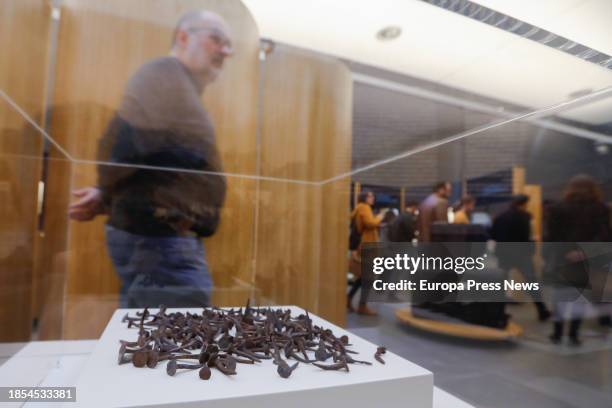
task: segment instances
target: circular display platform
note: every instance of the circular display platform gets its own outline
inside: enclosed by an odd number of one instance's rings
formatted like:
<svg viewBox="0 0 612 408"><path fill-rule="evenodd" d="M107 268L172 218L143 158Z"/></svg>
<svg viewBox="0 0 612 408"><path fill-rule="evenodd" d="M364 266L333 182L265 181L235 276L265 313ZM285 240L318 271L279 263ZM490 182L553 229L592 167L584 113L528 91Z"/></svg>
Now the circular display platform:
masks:
<svg viewBox="0 0 612 408"><path fill-rule="evenodd" d="M399 320L411 326L422 330L452 336L479 340L494 341L499 341L512 340L522 335L523 331L522 327L513 322L509 322L505 329L499 329L467 323L454 323L422 318L414 316L410 309L398 309L395 314Z"/></svg>

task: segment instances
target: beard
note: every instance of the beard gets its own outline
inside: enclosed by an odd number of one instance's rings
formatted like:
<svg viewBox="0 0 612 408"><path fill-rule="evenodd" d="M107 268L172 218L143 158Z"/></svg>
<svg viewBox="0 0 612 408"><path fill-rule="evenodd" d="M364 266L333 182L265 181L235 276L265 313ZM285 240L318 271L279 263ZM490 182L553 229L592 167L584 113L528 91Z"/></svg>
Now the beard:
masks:
<svg viewBox="0 0 612 408"><path fill-rule="evenodd" d="M218 78L222 68L215 67L210 61L208 61L200 66L202 67L193 73L199 78L203 85L207 85L213 82Z"/></svg>

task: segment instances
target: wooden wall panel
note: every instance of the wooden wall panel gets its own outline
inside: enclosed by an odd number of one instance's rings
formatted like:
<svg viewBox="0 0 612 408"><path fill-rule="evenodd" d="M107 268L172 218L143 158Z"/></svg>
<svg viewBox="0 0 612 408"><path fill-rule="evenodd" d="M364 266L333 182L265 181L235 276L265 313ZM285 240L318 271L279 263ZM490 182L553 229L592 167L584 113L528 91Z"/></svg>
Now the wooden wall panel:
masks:
<svg viewBox="0 0 612 408"><path fill-rule="evenodd" d="M350 190L350 180L343 179L326 185L321 188L321 200L322 204L320 246L321 244L320 256L318 292L318 310L337 324L344 325L346 321L347 268L348 251L349 219L350 209L349 204L351 199ZM346 141L350 147L350 140Z"/></svg>
<svg viewBox="0 0 612 408"><path fill-rule="evenodd" d="M275 181L262 181L258 212L256 275L257 288L261 290L261 301L277 304L297 304L338 324L345 324L346 263L350 204L350 178L323 185L299 183L304 182L319 182L350 170L351 145L352 85L349 70L336 60L277 46L262 66L263 95L261 139L261 172L263 176L293 180L293 182Z"/></svg>
<svg viewBox="0 0 612 408"><path fill-rule="evenodd" d="M320 187L273 181L262 181L260 194L256 267L256 285L261 291L261 302L265 304L293 304L305 307L314 312L318 312L318 304L319 262L321 245L319 241L321 212Z"/></svg>
<svg viewBox="0 0 612 408"><path fill-rule="evenodd" d="M542 197L542 191L541 186L537 185L526 184L526 172L524 167L513 167L512 170L512 191L513 195L523 194L529 196L529 201L527 206L527 210L532 216L532 236L535 241L541 241L543 232L543 220Z"/></svg>
<svg viewBox="0 0 612 408"><path fill-rule="evenodd" d="M50 8L47 0L3 0L1 5L0 22L0 88L28 114L40 123L42 117L44 90L46 75L46 62L49 39L50 15ZM22 118L6 105L3 101L0 105L0 123L3 128L9 127L19 130L22 126Z"/></svg>
<svg viewBox="0 0 612 408"><path fill-rule="evenodd" d="M522 194L525 186L525 180L526 176L524 167L516 166L512 168L512 195Z"/></svg>
<svg viewBox="0 0 612 408"><path fill-rule="evenodd" d="M46 178L46 186L44 218L44 235L37 240L37 254L38 284L42 289L37 293L38 301L41 306L39 314L39 339L43 340L56 339L61 339L63 335L62 331L64 318L66 271L69 264L67 207L69 203L71 175L74 167L70 161L64 158L55 149L50 152L48 164L48 174Z"/></svg>
<svg viewBox="0 0 612 408"><path fill-rule="evenodd" d="M36 238L37 200L37 189L41 170L43 141L41 136L4 98L0 97L0 305L0 341L24 341L30 339L32 323L32 308L31 301L34 261L34 242ZM16 104L37 123L41 123L44 109L44 93L46 76L48 40L50 20L50 8L46 0L2 0L0 16L0 89Z"/></svg>
<svg viewBox="0 0 612 408"><path fill-rule="evenodd" d="M215 122L218 143L226 172L254 175L256 162L256 114L258 70L258 33L250 15L239 0L112 0L101 2L97 0L63 0L59 35L55 90L53 96L54 113L51 118L51 131L74 159L71 172L57 176L48 188L56 203L54 218L64 218L69 199L67 190L95 184L96 176L95 166L86 162L96 158L97 142L120 100L127 78L145 61L168 53L175 24L184 12L195 9L206 9L217 12L227 20L233 31L235 54L227 63L218 81L205 90L204 103ZM49 246L56 237L67 237L65 249L57 248L45 259L50 270L55 258L65 259L66 300L65 322L49 321L48 327L60 327L65 338L90 338L98 336L116 301L118 284L104 244L104 219L100 218L88 223L64 222L68 231L61 231L61 222L45 231ZM205 243L216 286L222 288L223 296L212 296L227 304L242 303L248 292L240 286L235 299L230 293L236 282L247 282L252 275L253 232L255 181L228 177L228 194L219 231ZM94 308L97 300L103 317L96 320L95 324L87 324L86 317ZM50 167L50 173L57 170Z"/></svg>
<svg viewBox="0 0 612 408"><path fill-rule="evenodd" d="M529 201L527 206L527 210L532 216L532 239L536 241L542 241L543 227L543 214L542 193L542 189L540 185L528 184L523 187L523 193L529 197Z"/></svg>

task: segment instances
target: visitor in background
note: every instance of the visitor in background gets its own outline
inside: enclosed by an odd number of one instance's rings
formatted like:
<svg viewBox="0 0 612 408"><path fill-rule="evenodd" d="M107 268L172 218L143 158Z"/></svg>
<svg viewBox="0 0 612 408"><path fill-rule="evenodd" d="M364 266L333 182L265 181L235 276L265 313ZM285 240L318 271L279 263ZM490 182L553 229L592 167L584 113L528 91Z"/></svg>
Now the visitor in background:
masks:
<svg viewBox="0 0 612 408"><path fill-rule="evenodd" d="M379 242L379 234L378 230L386 213L385 211L375 216L372 208L375 201L375 196L373 192L369 191L364 191L359 194L358 199L358 203L352 214L352 218L361 237L361 241L357 250L351 251L351 270L359 273L359 278L354 281L348 294L347 307L349 311L353 311L352 299L361 286L361 293L357 313L364 315L376 315L376 312L367 306L367 300L372 283L370 276L361 275L361 259L360 252L363 245L367 243Z"/></svg>
<svg viewBox="0 0 612 408"><path fill-rule="evenodd" d="M491 234L493 239L498 243L496 246L496 253L500 267L508 274L512 268L518 269L523 275L528 282L538 282L533 266L533 257L535 248L531 240L531 215L527 210L527 205L530 197L524 195L518 195L513 198L509 208L494 219ZM544 321L550 317L550 313L542 299L541 291L530 292L537 311L539 320ZM532 243L532 245L520 246L506 243Z"/></svg>
<svg viewBox="0 0 612 408"><path fill-rule="evenodd" d="M458 209L454 213L454 217L453 224L470 224L471 217L471 213L474 211L476 202L475 198L471 196L466 196L461 199L460 205Z"/></svg>
<svg viewBox="0 0 612 408"><path fill-rule="evenodd" d="M415 217L415 221L418 214L418 209L419 203L416 201L408 201L406 204L405 209L405 213L411 214Z"/></svg>
<svg viewBox="0 0 612 408"><path fill-rule="evenodd" d="M553 293L554 314L553 331L550 337L551 341L556 344L561 342L563 334L565 321L569 319L569 339L571 345L580 345L579 331L588 301L580 295L580 289L590 286L589 281L589 270L594 266L589 264L585 254L576 243L585 242L607 242L611 239L610 218L609 209L602 199L603 195L601 189L591 177L584 175L579 175L572 178L569 182L561 202L549 207L546 240L552 242L564 242L568 244L554 246L547 254L547 270L554 272L557 284Z"/></svg>
<svg viewBox="0 0 612 408"><path fill-rule="evenodd" d="M392 226L395 221L399 215L399 210L395 208L385 209L385 212L379 228L379 236L381 242L389 242L389 233Z"/></svg>
<svg viewBox="0 0 612 408"><path fill-rule="evenodd" d="M431 242L431 226L436 222L448 223L448 211L449 205L448 200L451 194L452 188L450 182L446 181L444 182L440 182L435 185L431 194L424 200L420 203L418 210L419 212L417 220L417 224L420 242Z"/></svg>
<svg viewBox="0 0 612 408"><path fill-rule="evenodd" d="M414 206L414 211L407 211L399 215L388 228L387 233L387 239L391 242L411 242L415 238L416 226L416 216L414 212L416 211L416 203Z"/></svg>

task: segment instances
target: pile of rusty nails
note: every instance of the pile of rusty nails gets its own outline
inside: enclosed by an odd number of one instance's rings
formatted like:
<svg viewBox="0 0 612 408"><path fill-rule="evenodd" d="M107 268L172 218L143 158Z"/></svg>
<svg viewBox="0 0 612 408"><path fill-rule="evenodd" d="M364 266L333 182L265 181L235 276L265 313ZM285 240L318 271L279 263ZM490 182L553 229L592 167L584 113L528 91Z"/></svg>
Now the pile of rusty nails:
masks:
<svg viewBox="0 0 612 408"><path fill-rule="evenodd" d="M138 339L134 342L120 340L118 364L132 363L136 367L155 368L159 362L167 361L166 372L172 377L180 370L199 370L199 376L203 381L211 378L211 368L215 368L225 375L236 375L237 364L253 364L271 359L277 367L277 373L283 378L288 378L300 363L311 364L323 370L349 370L349 364L372 364L371 362L358 360L351 356L359 353L349 349L349 336L336 337L331 330L314 325L307 312L296 317L291 316L291 310L251 307L248 302L245 308L234 309L204 308L201 314L181 313L166 313L166 307L161 305L158 312L152 315L147 308L131 317L127 313L121 322L127 322L128 328L138 327ZM381 357L386 351L385 347L378 347L374 357L381 365L386 363ZM334 361L330 364L322 364L330 359ZM288 364L291 359L296 360L295 364ZM189 364L183 362L191 360Z"/></svg>

